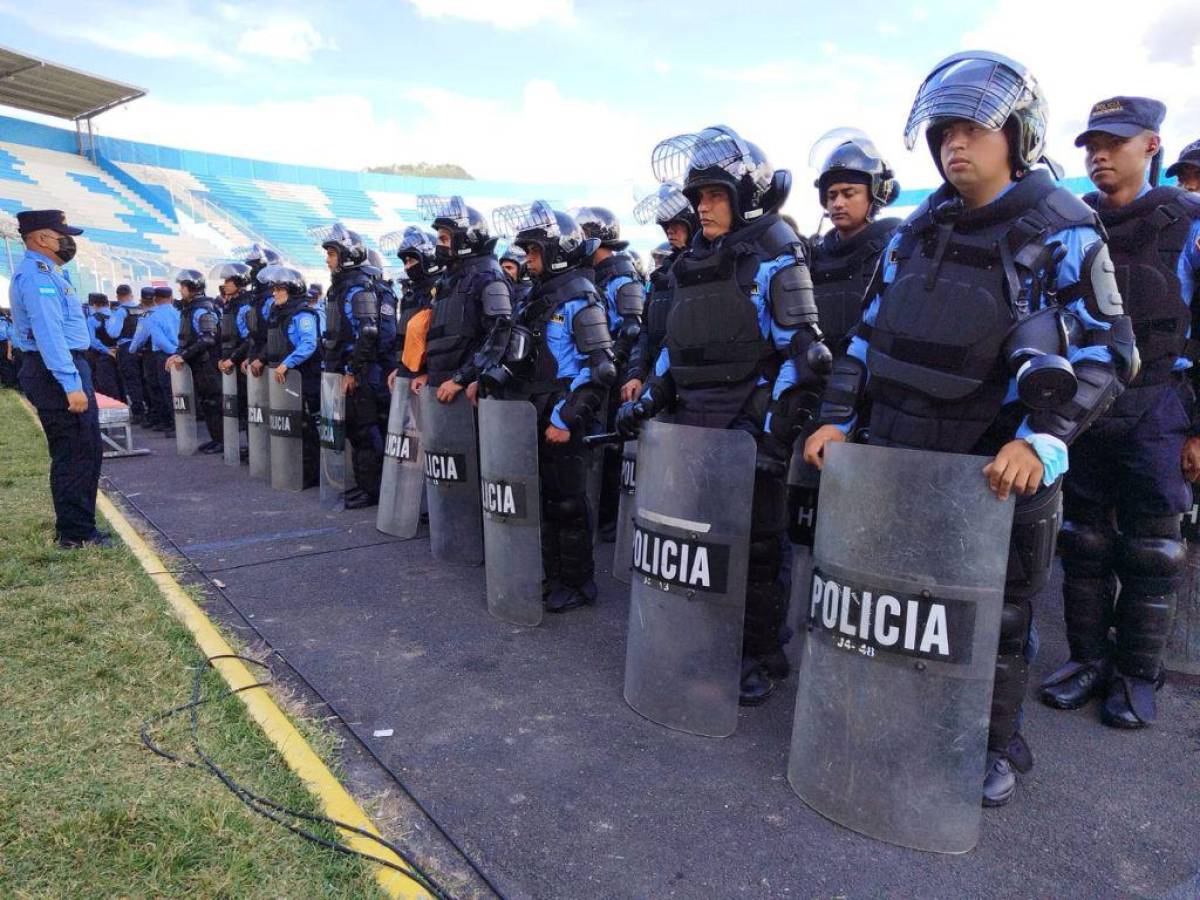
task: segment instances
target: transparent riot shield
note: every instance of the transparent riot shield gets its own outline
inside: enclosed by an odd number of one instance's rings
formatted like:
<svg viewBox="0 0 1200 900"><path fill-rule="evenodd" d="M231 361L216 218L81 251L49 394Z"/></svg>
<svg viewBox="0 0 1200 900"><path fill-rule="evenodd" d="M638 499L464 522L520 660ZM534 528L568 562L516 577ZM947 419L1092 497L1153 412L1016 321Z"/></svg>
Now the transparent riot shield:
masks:
<svg viewBox="0 0 1200 900"><path fill-rule="evenodd" d="M178 368L171 369L170 374L177 454L181 456L189 456L197 453L198 441L195 394L192 369L185 363Z"/></svg>
<svg viewBox="0 0 1200 900"><path fill-rule="evenodd" d="M483 548L477 443L474 409L463 395L451 403L440 403L434 390L428 388L419 393L420 417L423 441L422 461L427 493L431 549L435 558L452 564L477 565L483 562Z"/></svg>
<svg viewBox="0 0 1200 900"><path fill-rule="evenodd" d="M1187 566L1179 581L1176 612L1162 665L1169 671L1189 675L1200 675L1200 506L1194 498L1193 506L1181 517L1182 535L1188 542Z"/></svg>
<svg viewBox="0 0 1200 900"><path fill-rule="evenodd" d="M632 577L624 689L624 698L640 715L671 728L710 737L725 737L736 729L756 448L753 438L745 432L651 422L642 431L638 446L639 481L632 535Z"/></svg>
<svg viewBox="0 0 1200 900"><path fill-rule="evenodd" d="M248 429L248 455L250 476L267 479L271 477L270 456L270 437L268 421L269 409L269 391L268 382L271 376L270 372L264 369L263 374L256 377L251 373L247 373Z"/></svg>
<svg viewBox="0 0 1200 900"><path fill-rule="evenodd" d="M339 510L344 508L344 496L347 489L346 424L345 391L341 373L322 373L321 384L321 418L319 427L320 447L320 505L322 509Z"/></svg>
<svg viewBox="0 0 1200 900"><path fill-rule="evenodd" d="M542 593L541 510L536 409L531 402L482 399L479 403L479 437L480 471L488 610L495 617L509 623L530 626L540 624L543 612Z"/></svg>
<svg viewBox="0 0 1200 900"><path fill-rule="evenodd" d="M636 488L637 454L637 441L628 441L623 444L620 477L620 492L612 569L612 578L626 584L630 583L631 573L633 538L633 523Z"/></svg>
<svg viewBox="0 0 1200 900"><path fill-rule="evenodd" d="M788 773L793 790L815 811L855 831L909 848L950 853L969 851L978 841L990 706L1014 504L997 500L987 489L981 457L835 443L827 448L821 493Z"/></svg>
<svg viewBox="0 0 1200 900"><path fill-rule="evenodd" d="M799 636L807 618L807 599L811 583L812 559L812 546L815 532L819 493L819 471L803 462L803 447L807 432L794 442L787 477L789 527L788 533L791 544L790 591L786 625L793 637L784 647L787 658L793 666L799 666L804 642Z"/></svg>
<svg viewBox="0 0 1200 900"><path fill-rule="evenodd" d="M411 379L398 378L392 392L385 444L377 518L377 530L404 539L414 538L418 532L424 485L424 477L420 453L421 445L418 406L411 392Z"/></svg>
<svg viewBox="0 0 1200 900"><path fill-rule="evenodd" d="M236 466L240 464L240 433L239 414L238 377L236 372L222 373L222 414L223 436L223 458L226 465Z"/></svg>
<svg viewBox="0 0 1200 900"><path fill-rule="evenodd" d="M600 500L603 484L603 447L592 447L584 449L586 463L587 481L586 487L589 524L593 547L599 543L599 516Z"/></svg>
<svg viewBox="0 0 1200 900"><path fill-rule="evenodd" d="M294 492L303 490L303 443L302 436L303 418L301 388L301 376L298 371L289 370L282 385L270 373L269 390L270 408L268 418L271 447L270 451L271 485L276 490Z"/></svg>

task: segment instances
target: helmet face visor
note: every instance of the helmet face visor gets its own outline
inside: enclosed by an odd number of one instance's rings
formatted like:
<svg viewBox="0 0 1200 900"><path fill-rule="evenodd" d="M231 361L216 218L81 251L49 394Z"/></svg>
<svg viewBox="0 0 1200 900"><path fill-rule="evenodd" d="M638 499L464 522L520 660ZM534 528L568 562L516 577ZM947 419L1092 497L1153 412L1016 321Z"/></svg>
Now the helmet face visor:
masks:
<svg viewBox="0 0 1200 900"><path fill-rule="evenodd" d="M728 126L716 125L698 132L674 136L659 143L652 152L651 168L654 175L661 183L672 182L681 183L686 181L689 173L718 168L735 182L748 175L757 183L761 177L760 169L766 169L766 183L770 180L770 171L751 149L750 145Z"/></svg>
<svg viewBox="0 0 1200 900"><path fill-rule="evenodd" d="M990 130L999 130L1018 107L1021 100L1032 93L1032 83L1022 66L998 55L980 53L956 55L945 60L926 79L919 90L905 127L904 139L907 149L912 149L925 126L937 120L953 119L970 121Z"/></svg>
<svg viewBox="0 0 1200 900"><path fill-rule="evenodd" d="M493 212L493 224L497 232L513 240L519 235L526 232L540 231L544 237L557 238L561 236L555 211L544 201L538 200L528 204L513 204L496 208Z"/></svg>
<svg viewBox="0 0 1200 900"><path fill-rule="evenodd" d="M692 212L691 205L678 186L673 181L660 185L657 191L642 198L635 206L633 212L635 220L644 225L653 222L664 224L677 219Z"/></svg>
<svg viewBox="0 0 1200 900"><path fill-rule="evenodd" d="M244 283L250 279L251 269L247 264L239 262L227 262L216 266L210 272L209 279L215 283L221 283L230 279Z"/></svg>
<svg viewBox="0 0 1200 900"><path fill-rule="evenodd" d="M440 219L447 219L453 221L458 228L465 229L469 226L469 215L467 206L461 196L448 196L422 195L417 197L417 208L421 217L431 222Z"/></svg>

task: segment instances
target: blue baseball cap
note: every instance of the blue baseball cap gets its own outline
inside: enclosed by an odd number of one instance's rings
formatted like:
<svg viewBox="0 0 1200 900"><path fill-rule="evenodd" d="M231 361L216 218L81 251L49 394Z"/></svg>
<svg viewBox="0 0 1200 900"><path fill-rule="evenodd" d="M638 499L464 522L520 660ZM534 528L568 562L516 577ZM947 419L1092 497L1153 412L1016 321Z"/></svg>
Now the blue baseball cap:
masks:
<svg viewBox="0 0 1200 900"><path fill-rule="evenodd" d="M1167 177L1177 177L1182 167L1189 166L1200 168L1200 139L1185 146L1176 162L1167 168L1165 173Z"/></svg>
<svg viewBox="0 0 1200 900"><path fill-rule="evenodd" d="M1125 138L1133 137L1145 131L1159 132L1166 113L1166 104L1152 98L1123 96L1118 96L1097 102L1090 111L1087 128L1075 140L1075 147L1082 147L1091 133L1102 132Z"/></svg>

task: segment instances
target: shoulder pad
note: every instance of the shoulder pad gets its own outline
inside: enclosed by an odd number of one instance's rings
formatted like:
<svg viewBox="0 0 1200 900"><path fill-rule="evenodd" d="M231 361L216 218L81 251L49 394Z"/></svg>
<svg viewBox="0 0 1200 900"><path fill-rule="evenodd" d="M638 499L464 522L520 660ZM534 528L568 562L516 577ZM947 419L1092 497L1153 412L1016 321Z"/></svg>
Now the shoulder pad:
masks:
<svg viewBox="0 0 1200 900"><path fill-rule="evenodd" d="M787 328L793 328L803 324L816 323L818 318L811 276L806 265L788 265L775 272L770 281L770 300L773 317L780 326Z"/></svg>
<svg viewBox="0 0 1200 900"><path fill-rule="evenodd" d="M622 316L637 316L642 314L645 301L645 291L643 285L638 280L632 280L624 283L618 287L616 295L616 305L618 314Z"/></svg>
<svg viewBox="0 0 1200 900"><path fill-rule="evenodd" d="M492 280L484 285L481 292L481 302L483 314L490 317L499 316L509 316L512 312L512 294L508 282L504 280Z"/></svg>
<svg viewBox="0 0 1200 900"><path fill-rule="evenodd" d="M1189 218L1195 220L1200 219L1200 196L1186 191L1180 191L1180 195L1176 201L1183 207Z"/></svg>
<svg viewBox="0 0 1200 900"><path fill-rule="evenodd" d="M205 333L212 333L217 330L218 318L216 314L209 310L204 310L199 318L198 324L199 330Z"/></svg>
<svg viewBox="0 0 1200 900"><path fill-rule="evenodd" d="M1037 207L1051 221L1051 231L1056 232L1068 227L1089 226L1095 227L1098 221L1096 211L1081 199L1065 188L1057 187L1040 200Z"/></svg>
<svg viewBox="0 0 1200 900"><path fill-rule="evenodd" d="M769 258L774 258L786 252L798 253L798 258L804 258L804 243L797 233L781 218L777 218L762 234L758 240L760 246Z"/></svg>

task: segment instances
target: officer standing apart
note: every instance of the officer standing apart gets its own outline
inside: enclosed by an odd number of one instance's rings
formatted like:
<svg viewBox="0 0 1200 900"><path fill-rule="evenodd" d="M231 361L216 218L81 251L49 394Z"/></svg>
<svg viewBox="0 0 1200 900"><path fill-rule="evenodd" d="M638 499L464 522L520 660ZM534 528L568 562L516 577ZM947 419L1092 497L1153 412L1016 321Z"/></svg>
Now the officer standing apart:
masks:
<svg viewBox="0 0 1200 900"><path fill-rule="evenodd" d="M1186 548L1180 532L1180 515L1193 505L1189 482L1200 478L1200 428L1194 420L1195 397L1187 376L1194 373L1188 346L1194 327L1194 301L1200 269L1200 199L1178 188L1148 184L1147 169L1162 151L1159 130L1167 108L1150 98L1120 96L1101 101L1092 108L1087 128L1075 141L1086 150L1087 173L1098 190L1083 197L1104 224L1122 298L1132 322L1141 361L1140 372L1113 406L1072 447L1072 466L1064 482L1065 504L1061 547L1064 571L1063 596L1070 660L1042 685L1042 701L1055 708L1076 709L1097 694L1106 694L1100 717L1107 726L1142 728L1156 718L1155 691L1161 683L1161 663L1175 612L1177 584L1186 566ZM1115 625L1115 643L1108 639Z"/></svg>
<svg viewBox="0 0 1200 900"><path fill-rule="evenodd" d="M494 212L498 227L513 235L512 242L524 251L533 288L514 325L513 339L502 363L486 368L482 375L485 392L511 400L528 399L537 408L542 512L543 601L547 612L559 613L596 603L598 591L594 580L593 545L586 487L588 453L581 439L600 422L605 400L616 376L605 303L582 270L599 242L586 236L570 215L554 210L542 200L527 206L505 207Z"/></svg>
<svg viewBox="0 0 1200 900"><path fill-rule="evenodd" d="M129 405L132 424L141 424L145 417L145 407L140 360L128 351L142 313L142 307L133 295L132 290L128 284L120 284L116 290L118 306L109 316L106 323L106 332L109 339L115 342L118 374L125 398Z"/></svg>
<svg viewBox="0 0 1200 900"><path fill-rule="evenodd" d="M206 282L203 275L195 269L180 270L176 278L183 304L181 316L178 346L174 355L167 360L166 369L181 368L186 363L192 370L197 409L207 428L211 440L197 447L199 452L210 455L223 453L223 428L221 420L221 385L217 366L220 347L219 331L220 313L214 301L205 295Z"/></svg>
<svg viewBox="0 0 1200 900"><path fill-rule="evenodd" d="M345 509L365 508L377 504L382 473L383 443L379 425L376 396L368 382L372 367L376 366L379 335L379 306L370 274L362 269L367 260L367 248L359 235L338 223L320 232L331 277L326 306L326 329L323 339L323 371L342 374L346 398L346 435L353 447L353 464L357 488L345 496Z"/></svg>
<svg viewBox="0 0 1200 900"><path fill-rule="evenodd" d="M760 149L726 126L716 126L665 140L653 151L654 174L664 183L683 177L682 191L699 216L700 232L671 270L671 304L664 344L654 372L638 400L624 404L617 416L617 428L626 438L635 436L645 418L672 410L668 420L677 424L747 431L758 445L752 513L739 703L759 705L773 692L775 683L764 662L780 659L787 600L781 577L786 510L783 479L789 450L806 415L800 404L828 369L829 353L822 341L802 240L777 214L790 190L790 172L773 169Z"/></svg>
<svg viewBox="0 0 1200 900"><path fill-rule="evenodd" d="M1060 515L1060 480L1067 467L1067 448L1110 404L1136 367L1136 351L1095 213L1035 164L1043 161L1047 106L1036 80L1023 65L997 54L975 51L952 55L938 64L920 88L905 130L906 146L913 147L923 127L930 152L945 181L907 220L886 248L884 260L868 291L868 305L847 354L837 360L821 405L821 427L805 442L805 461L819 467L827 443L847 440L870 398L870 444L991 457L980 473L1000 500L1017 493L992 699L983 800L986 806L1004 805L1014 796L1017 771L1028 772L1034 759L1019 729L1028 673L1033 597L1048 578ZM1075 337L1069 346L1063 339L1064 323ZM1071 300L1064 309L1056 305L1054 295Z"/></svg>
<svg viewBox="0 0 1200 900"><path fill-rule="evenodd" d="M1177 161L1167 168L1165 173L1167 177L1177 177L1180 189L1193 193L1200 193L1200 140L1196 140L1184 147Z"/></svg>
<svg viewBox="0 0 1200 900"><path fill-rule="evenodd" d="M108 536L96 530L95 505L102 460L102 447L96 402L85 354L89 344L88 328L79 300L63 267L76 255L75 237L84 231L70 226L59 209L18 212L19 231L27 250L11 281L9 296L13 317L13 345L23 353L19 378L23 392L36 409L47 440L51 460L50 484L56 517L56 539L63 548L110 544Z"/></svg>

